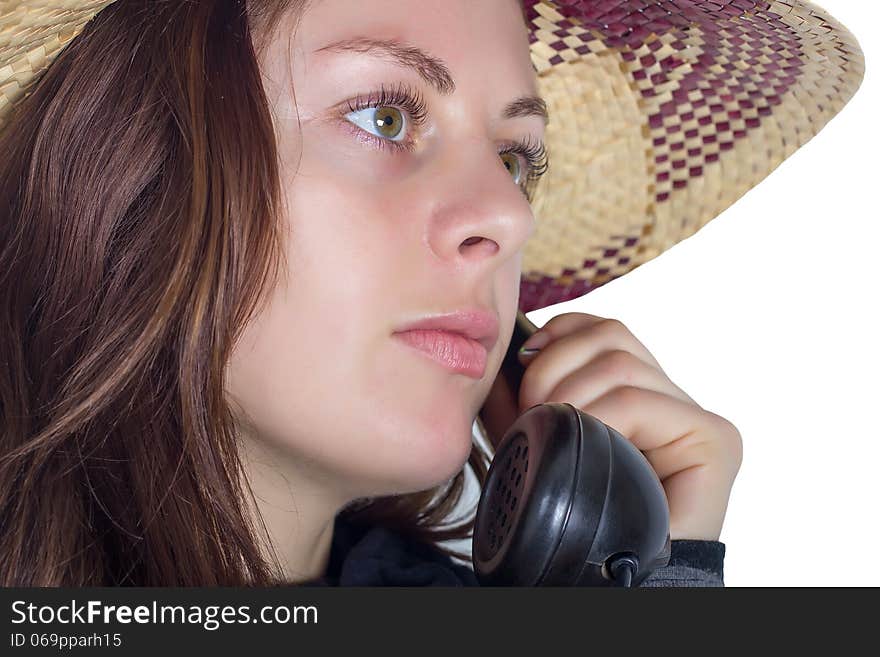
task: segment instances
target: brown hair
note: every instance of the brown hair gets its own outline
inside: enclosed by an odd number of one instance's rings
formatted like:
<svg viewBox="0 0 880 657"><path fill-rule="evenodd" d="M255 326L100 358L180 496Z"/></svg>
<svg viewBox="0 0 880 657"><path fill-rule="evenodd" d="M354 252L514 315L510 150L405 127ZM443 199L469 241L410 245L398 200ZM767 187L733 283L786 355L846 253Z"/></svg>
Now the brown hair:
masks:
<svg viewBox="0 0 880 657"><path fill-rule="evenodd" d="M100 12L60 54L6 122L0 140L0 408L0 586L203 585L280 584L278 565L263 558L245 499L253 496L240 463L233 417L223 393L223 367L240 332L278 276L282 250L276 220L282 196L273 123L261 80L257 58L283 11L304 12L304 0L197 2L118 0ZM464 469L444 485L421 493L360 500L341 512L354 521L382 525L428 543L471 537L473 517L454 524L444 522L462 497ZM475 441L468 462L482 487L490 458ZM441 551L465 559L469 556L438 546Z"/></svg>

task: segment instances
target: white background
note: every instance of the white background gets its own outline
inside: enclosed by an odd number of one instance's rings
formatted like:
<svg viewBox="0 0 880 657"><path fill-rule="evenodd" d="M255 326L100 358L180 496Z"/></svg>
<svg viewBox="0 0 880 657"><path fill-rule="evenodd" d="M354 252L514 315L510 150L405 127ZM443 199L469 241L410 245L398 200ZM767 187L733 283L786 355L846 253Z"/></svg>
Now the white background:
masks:
<svg viewBox="0 0 880 657"><path fill-rule="evenodd" d="M694 235L653 260L577 300L527 313L538 327L558 313L576 311L620 319L657 359L671 379L703 407L731 420L743 434L744 461L734 485L720 540L726 544L725 586L785 586L880 585L880 383L880 313L877 308L880 297L880 175L880 6L864 0L819 0L820 4L855 34L866 56L866 76L857 94L825 128L736 203Z"/></svg>

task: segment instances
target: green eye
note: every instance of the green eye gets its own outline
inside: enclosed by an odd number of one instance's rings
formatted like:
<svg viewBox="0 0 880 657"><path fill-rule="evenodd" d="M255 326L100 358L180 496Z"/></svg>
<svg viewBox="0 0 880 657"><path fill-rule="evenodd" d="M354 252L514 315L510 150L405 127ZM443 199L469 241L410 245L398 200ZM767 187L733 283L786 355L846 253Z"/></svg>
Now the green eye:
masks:
<svg viewBox="0 0 880 657"><path fill-rule="evenodd" d="M369 107L353 111L346 116L349 120L371 134L386 141L403 141L408 127L402 111L398 107L386 106Z"/></svg>
<svg viewBox="0 0 880 657"><path fill-rule="evenodd" d="M501 157L504 162L506 168L514 174L514 179L517 184L520 184L521 174L519 159L514 152L506 152L501 154Z"/></svg>
<svg viewBox="0 0 880 657"><path fill-rule="evenodd" d="M400 111L392 107L382 107L376 109L375 116L375 124L383 136L393 139L399 135L403 128L404 121Z"/></svg>

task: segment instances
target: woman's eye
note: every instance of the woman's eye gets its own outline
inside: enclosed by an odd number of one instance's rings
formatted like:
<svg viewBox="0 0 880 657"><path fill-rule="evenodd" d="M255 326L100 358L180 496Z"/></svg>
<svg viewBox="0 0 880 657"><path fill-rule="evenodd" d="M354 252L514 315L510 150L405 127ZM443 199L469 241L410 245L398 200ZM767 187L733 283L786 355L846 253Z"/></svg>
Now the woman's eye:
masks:
<svg viewBox="0 0 880 657"><path fill-rule="evenodd" d="M520 161L515 152L506 152L501 154L502 162L503 160L505 166L512 174L516 183L521 184L522 183L521 178L522 177Z"/></svg>
<svg viewBox="0 0 880 657"><path fill-rule="evenodd" d="M410 132L413 127L419 128L427 122L427 106L419 94L402 86L396 90L388 91L383 88L367 97L361 97L348 103L349 112L343 116L350 124L359 128L359 137L365 133L377 149L389 149L396 152L414 152L418 141ZM530 137L524 140L517 140L507 145L499 154L505 167L511 175L516 185L530 198L529 186L533 184L543 175L547 165L546 152L542 141L533 143Z"/></svg>
<svg viewBox="0 0 880 657"><path fill-rule="evenodd" d="M394 107L386 106L377 106L351 112L345 115L347 119L374 135L390 141L400 142L405 141L406 137L405 129L407 125L402 111Z"/></svg>

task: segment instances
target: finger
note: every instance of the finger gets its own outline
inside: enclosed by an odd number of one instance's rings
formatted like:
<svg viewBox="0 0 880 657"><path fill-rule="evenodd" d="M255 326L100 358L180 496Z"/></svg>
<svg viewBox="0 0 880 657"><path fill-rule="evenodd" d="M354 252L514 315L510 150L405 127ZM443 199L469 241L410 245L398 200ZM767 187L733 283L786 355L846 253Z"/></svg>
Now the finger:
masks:
<svg viewBox="0 0 880 657"><path fill-rule="evenodd" d="M643 347L629 332L622 332L613 325L608 323L617 320L604 320L595 324L593 329L582 329L562 336L549 344L527 365L521 381L518 400L520 408L524 409L545 401L556 386L563 380L595 359L603 352L620 351L628 352L656 371L664 378L669 379ZM695 401L669 381L669 385L677 390L677 396L682 396L696 406Z"/></svg>
<svg viewBox="0 0 880 657"><path fill-rule="evenodd" d="M572 312L558 315L551 318L537 331L549 335L551 344L564 337L586 329L590 329L589 333L595 335L606 346L603 350L610 349L614 344L635 354L647 363L659 370L663 371L659 363L650 352L632 333L621 321L580 312Z"/></svg>
<svg viewBox="0 0 880 657"><path fill-rule="evenodd" d="M695 431L679 437L658 448L642 452L664 484L666 479L689 469L710 464L713 460L713 451L704 431Z"/></svg>
<svg viewBox="0 0 880 657"><path fill-rule="evenodd" d="M627 438L642 452L657 449L691 433L704 430L706 425L705 412L697 406L660 392L629 386L623 386L612 390L582 408L584 412L596 418L613 428Z"/></svg>
<svg viewBox="0 0 880 657"><path fill-rule="evenodd" d="M692 399L672 382L660 371L646 363L630 352L621 350L610 350L602 353L585 365L566 377L553 388L544 402L568 402L580 408L587 405L615 388L630 385L670 395L685 402L694 403Z"/></svg>
<svg viewBox="0 0 880 657"><path fill-rule="evenodd" d="M741 465L743 456L742 437L737 427L723 417L708 411L704 411L701 417L702 428L690 435L685 436L654 449L645 450L645 455L658 472L661 479L695 466L713 464L724 468L732 480L736 475Z"/></svg>

